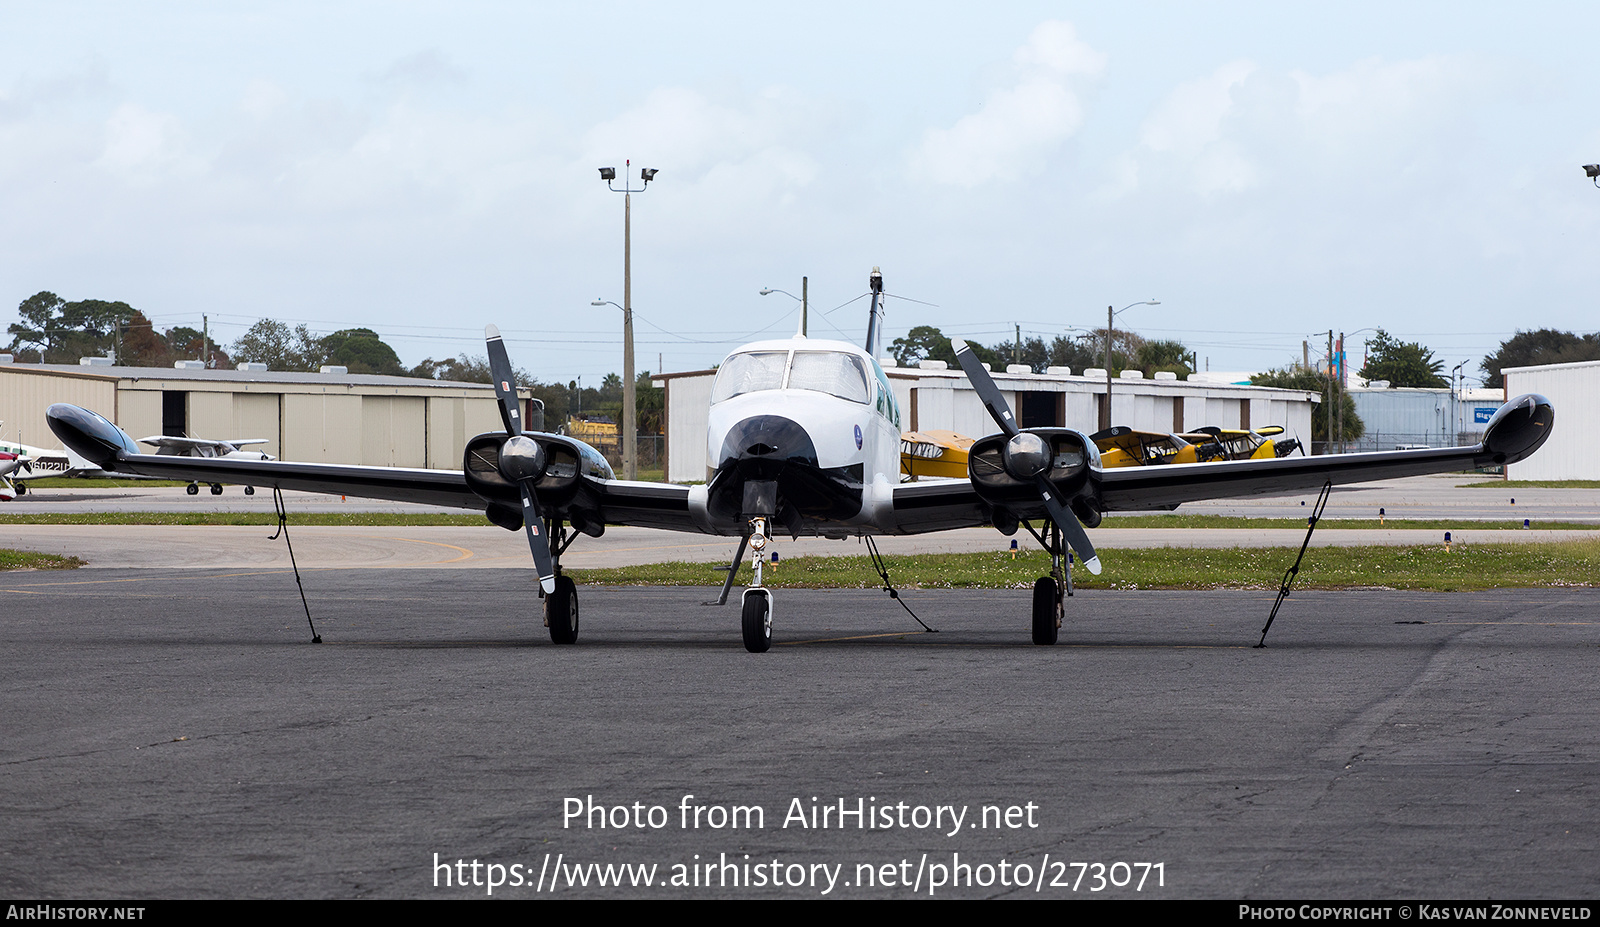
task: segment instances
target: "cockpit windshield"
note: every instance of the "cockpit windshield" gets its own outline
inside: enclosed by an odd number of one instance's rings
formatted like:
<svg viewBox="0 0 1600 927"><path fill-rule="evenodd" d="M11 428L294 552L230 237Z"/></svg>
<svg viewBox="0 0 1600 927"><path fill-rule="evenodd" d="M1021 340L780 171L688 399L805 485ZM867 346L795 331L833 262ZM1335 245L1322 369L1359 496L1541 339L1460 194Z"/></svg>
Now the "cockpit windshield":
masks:
<svg viewBox="0 0 1600 927"><path fill-rule="evenodd" d="M819 391L858 403L866 403L869 396L865 371L860 359L853 355L835 352L817 352L797 351L794 357L788 383L789 388Z"/></svg>
<svg viewBox="0 0 1600 927"><path fill-rule="evenodd" d="M740 353L731 356L719 370L711 396L713 404L747 393L787 388L822 392L858 403L867 403L871 395L865 367L860 358L848 353L804 350L792 353L785 351Z"/></svg>
<svg viewBox="0 0 1600 927"><path fill-rule="evenodd" d="M720 368L714 384L711 400L714 404L744 393L778 389L782 387L788 352L734 353Z"/></svg>

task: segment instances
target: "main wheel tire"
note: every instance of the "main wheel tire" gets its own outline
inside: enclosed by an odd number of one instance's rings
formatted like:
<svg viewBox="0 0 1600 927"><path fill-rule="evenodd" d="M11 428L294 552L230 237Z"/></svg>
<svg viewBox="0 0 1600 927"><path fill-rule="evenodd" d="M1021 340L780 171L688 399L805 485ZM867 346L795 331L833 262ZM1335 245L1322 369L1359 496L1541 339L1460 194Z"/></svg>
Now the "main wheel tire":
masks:
<svg viewBox="0 0 1600 927"><path fill-rule="evenodd" d="M199 491L199 487L197 483L192 483L187 486L185 491L189 495L197 495Z"/></svg>
<svg viewBox="0 0 1600 927"><path fill-rule="evenodd" d="M253 486L248 485L244 487L244 494L249 495L255 495L255 490Z"/></svg>
<svg viewBox="0 0 1600 927"><path fill-rule="evenodd" d="M210 491L212 495L221 495L223 492L223 488L221 484L211 484Z"/></svg>
<svg viewBox="0 0 1600 927"><path fill-rule="evenodd" d="M551 639L554 644L573 644L577 639L579 628L579 604L574 582L567 576L556 576L554 591L545 597L546 618Z"/></svg>
<svg viewBox="0 0 1600 927"><path fill-rule="evenodd" d="M26 484L22 482L17 482L13 485L15 486L16 495L21 496L27 494L28 490Z"/></svg>
<svg viewBox="0 0 1600 927"><path fill-rule="evenodd" d="M748 652L761 653L769 650L771 641L770 628L770 607L769 596L765 593L745 595L742 610L742 628L744 644Z"/></svg>
<svg viewBox="0 0 1600 927"><path fill-rule="evenodd" d="M1057 642L1058 630L1056 619L1056 605L1058 598L1058 584L1053 577L1040 577L1034 585L1032 615L1032 641L1037 645L1052 645Z"/></svg>

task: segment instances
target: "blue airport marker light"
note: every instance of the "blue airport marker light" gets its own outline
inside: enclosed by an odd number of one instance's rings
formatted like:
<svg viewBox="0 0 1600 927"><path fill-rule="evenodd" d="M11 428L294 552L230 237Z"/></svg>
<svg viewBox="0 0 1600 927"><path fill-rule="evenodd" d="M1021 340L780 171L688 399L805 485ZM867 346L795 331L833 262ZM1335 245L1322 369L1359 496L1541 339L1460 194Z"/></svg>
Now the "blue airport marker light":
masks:
<svg viewBox="0 0 1600 927"><path fill-rule="evenodd" d="M1009 551L1013 560L1016 558L1020 551L1018 540L1016 538L1012 538L1010 542Z"/></svg>
<svg viewBox="0 0 1600 927"><path fill-rule="evenodd" d="M1522 526L1525 530L1530 528L1530 519L1524 518Z"/></svg>
<svg viewBox="0 0 1600 927"><path fill-rule="evenodd" d="M779 561L779 555L778 551L774 550L771 555L771 562L774 566L778 565Z"/></svg>

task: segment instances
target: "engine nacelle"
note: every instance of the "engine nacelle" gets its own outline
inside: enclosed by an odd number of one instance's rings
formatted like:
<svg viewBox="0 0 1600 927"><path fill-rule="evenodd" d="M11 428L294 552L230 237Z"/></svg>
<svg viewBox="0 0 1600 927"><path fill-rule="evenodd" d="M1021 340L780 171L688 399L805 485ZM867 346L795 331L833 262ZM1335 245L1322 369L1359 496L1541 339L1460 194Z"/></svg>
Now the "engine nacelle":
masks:
<svg viewBox="0 0 1600 927"><path fill-rule="evenodd" d="M1040 474L1050 481L1060 495L1074 500L1092 498L1097 488L1093 475L1101 469L1098 448L1084 435L1072 428L1032 428L1009 438L1001 433L977 440L969 450L969 476L976 492L986 503L1024 519L1041 517L1046 512L1036 480Z"/></svg>
<svg viewBox="0 0 1600 927"><path fill-rule="evenodd" d="M487 502L499 503L516 512L516 520L520 528L520 495L515 477L531 472L540 472L533 485L543 508L559 508L572 501L580 485L580 475L589 475L601 479L614 479L614 473L601 455L587 444L568 437L543 433L530 433L512 437L497 432L478 435L468 441L464 452L463 471L468 487ZM501 460L503 449L510 445L515 459Z"/></svg>

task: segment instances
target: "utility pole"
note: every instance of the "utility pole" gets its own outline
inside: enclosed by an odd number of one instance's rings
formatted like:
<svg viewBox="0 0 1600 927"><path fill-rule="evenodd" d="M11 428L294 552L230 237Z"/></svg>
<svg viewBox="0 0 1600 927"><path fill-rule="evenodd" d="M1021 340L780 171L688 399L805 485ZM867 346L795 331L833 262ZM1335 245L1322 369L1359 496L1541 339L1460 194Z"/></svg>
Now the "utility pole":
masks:
<svg viewBox="0 0 1600 927"><path fill-rule="evenodd" d="M1343 428L1343 401L1347 378L1344 369L1344 344L1345 334L1341 332L1337 343L1338 349L1338 361L1336 367L1338 374L1338 385L1337 389L1338 399L1337 415L1339 428L1339 452L1344 453L1345 447Z"/></svg>
<svg viewBox="0 0 1600 927"><path fill-rule="evenodd" d="M1334 411L1332 407L1333 397L1333 332L1330 328L1328 333L1327 364L1327 380L1325 408L1325 426L1327 445L1331 446L1334 436L1333 424L1334 420Z"/></svg>
<svg viewBox="0 0 1600 927"><path fill-rule="evenodd" d="M640 176L644 183L640 191L631 191L631 179L627 175L632 166L630 160L625 160L624 177L624 191L616 191L612 183L616 177L615 168L599 168L601 177L613 192L624 192L625 196L624 297L622 308L624 315L624 343L623 404L620 427L622 461L625 479L637 479L636 391L634 369L634 344L631 305L631 192L644 192L658 171L652 168L642 169ZM596 300L600 305L606 301Z"/></svg>

